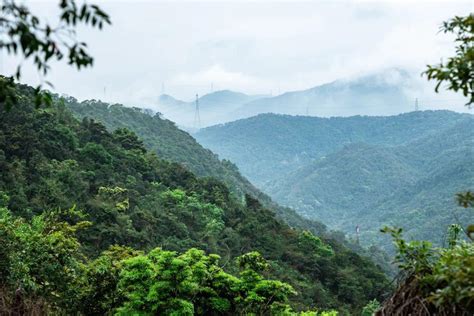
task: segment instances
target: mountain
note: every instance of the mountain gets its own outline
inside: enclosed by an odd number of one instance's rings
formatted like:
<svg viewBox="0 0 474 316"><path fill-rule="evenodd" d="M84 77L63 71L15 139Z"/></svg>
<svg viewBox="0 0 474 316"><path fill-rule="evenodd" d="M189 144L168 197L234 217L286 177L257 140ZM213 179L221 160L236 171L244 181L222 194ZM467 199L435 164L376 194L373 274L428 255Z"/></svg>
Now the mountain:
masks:
<svg viewBox="0 0 474 316"><path fill-rule="evenodd" d="M373 74L351 78L345 78L304 90L288 92L274 97L263 95L247 95L242 93L225 90L215 92L199 97L200 121L196 117L196 101L187 102L176 99L168 95L160 95L159 104L156 109L166 117L186 129L194 131L201 128L233 121L265 113L271 113L295 115L306 115L327 117L334 116L348 116L360 114L367 115L393 115L402 112L407 112L413 110L413 101L409 91L416 85L414 78L406 71L395 68L391 68Z"/></svg>
<svg viewBox="0 0 474 316"><path fill-rule="evenodd" d="M181 282L183 288L199 288L193 276L188 283L192 270L201 275L217 275L216 284L208 284L210 279L205 277L206 285L202 298L191 295L186 299L197 301L209 296L211 287L218 289L220 294L213 301L220 308L228 309L224 295L228 286L240 284L235 278L227 282L220 270L205 268L219 259L216 255L200 261L203 253L192 248L219 255L227 272L238 274L234 264L237 257L249 252L247 265L260 258L253 251L258 251L270 264L255 261L265 268L265 277L285 281L295 288L299 295L291 295L289 302L295 309L310 308L336 308L343 313L358 313L369 300L380 299L389 285L381 270L368 259L357 254L333 238L293 228L280 220L257 199L247 194L241 198L232 193L225 184L213 178L197 176L180 164L167 161L161 156L147 150L143 141L130 129L120 128L110 131L100 122L90 118L75 119L68 108L81 107L73 98L54 98L54 105L44 109L34 109L34 88L19 85L15 91L20 102L9 111L0 107L0 227L3 244L0 254L4 260L0 266L2 289L17 289L19 284L25 284L24 290L37 289L40 298L65 305L69 302L81 310L89 308L110 310L120 306L125 298L117 290L118 279L124 277L123 266L137 267L130 279L138 282L135 288L148 288L149 284L141 278L157 265L161 270L167 267L175 272L167 276L160 273L159 278L171 277L170 282ZM138 109L127 110L122 107L87 102L84 106L114 113L112 121L118 124L134 113L143 125L162 125L162 133L155 135L155 141L168 138L173 129L171 123L156 124L160 117L146 119ZM282 287L281 283L263 282L256 294L267 290L270 285ZM176 304L176 287L171 286L170 300ZM262 280L260 276L248 272L248 278L255 281ZM149 263L141 256L152 249ZM174 151L163 144L163 153L169 154ZM177 258L177 254L169 250L187 254ZM19 245L29 245L25 252ZM166 143L177 147L188 145ZM72 238L77 232L79 240Z"/></svg>
<svg viewBox="0 0 474 316"><path fill-rule="evenodd" d="M236 163L242 173L258 186L263 187L266 183L301 167L351 143L365 143L381 145L399 145L407 142L434 133L438 130L448 129L458 123L472 116L446 111L419 111L400 115L388 117L382 116L378 117L358 116L344 118L340 117L325 118L297 116L266 114L204 129L194 135L199 142L224 158Z"/></svg>
<svg viewBox="0 0 474 316"><path fill-rule="evenodd" d="M332 116L348 116L360 114L367 115L391 115L409 111L413 108L413 102L407 94L407 88L411 83L412 79L407 72L399 69L389 69L378 73L351 79L339 80L305 90L285 93L275 97L259 99L248 103L236 110L233 114L235 118L245 118L263 113L272 113L296 115L307 115L327 117Z"/></svg>
<svg viewBox="0 0 474 316"><path fill-rule="evenodd" d="M162 94L159 98L159 102L160 104L172 107L176 107L176 108L180 107L184 107L187 103L184 101L176 99L175 98L171 96L166 94Z"/></svg>
<svg viewBox="0 0 474 316"><path fill-rule="evenodd" d="M306 217L319 220L331 227L354 235L356 225L361 229L361 243L387 246L379 237L378 231L384 223L406 227L410 236L434 241L440 243L447 224L457 221L450 210L455 209L454 197L457 192L468 189L474 182L474 171L470 162L474 161L474 120L472 115L443 111L424 111L384 117L318 118L267 114L201 130L195 135L199 142L225 158L235 162L242 172L279 203L292 207ZM465 220L468 215L457 209L459 219Z"/></svg>
<svg viewBox="0 0 474 316"><path fill-rule="evenodd" d="M226 184L237 199L244 200L246 195L256 198L267 208L292 227L309 230L315 234L327 236L329 238L335 238L346 246L362 255L369 255L388 273L392 273L393 269L382 253L378 256L374 256L374 248L369 252L358 245L348 240L339 232L327 230L326 226L320 222L303 217L290 208L282 206L274 202L269 196L258 189L241 174L236 165L228 160L220 160L217 155L201 146L192 136L176 127L174 123L162 118L159 114L151 115L150 111L137 108L130 108L117 104L113 105L94 100L79 102L72 97L63 99L64 103L78 119L91 118L104 124L110 132L122 128L130 129L143 140L145 147L154 152L161 158L180 164L200 177L212 177Z"/></svg>
<svg viewBox="0 0 474 316"><path fill-rule="evenodd" d="M168 95L161 95L159 99L159 105L157 109L160 112L167 118L182 126L189 128L198 128L225 122L233 120L231 114L238 108L244 104L263 97L255 94L254 96L228 90L221 90L198 97L200 117L198 121L195 117L196 101L187 102L176 99Z"/></svg>
<svg viewBox="0 0 474 316"><path fill-rule="evenodd" d="M224 182L239 199L243 199L246 194L258 199L267 207L274 211L277 215L293 226L308 229L316 233L321 233L325 231L325 227L321 223L305 219L296 214L294 210L278 205L241 175L236 165L227 160L220 160L217 155L201 146L192 136L176 127L174 123L157 115L151 115L142 109L125 107L119 104L109 104L94 100L90 101L78 102L75 98L70 97L62 100L78 119L91 118L102 123L111 131L123 128L130 129L142 139L146 148L157 154L160 158L180 164L200 177L212 177Z"/></svg>

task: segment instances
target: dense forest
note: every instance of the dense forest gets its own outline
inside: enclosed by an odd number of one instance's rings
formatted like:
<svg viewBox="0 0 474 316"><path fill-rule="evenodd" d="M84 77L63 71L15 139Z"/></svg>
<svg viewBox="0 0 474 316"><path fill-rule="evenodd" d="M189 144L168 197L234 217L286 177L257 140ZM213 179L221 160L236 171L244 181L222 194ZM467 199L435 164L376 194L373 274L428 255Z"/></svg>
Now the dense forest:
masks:
<svg viewBox="0 0 474 316"><path fill-rule="evenodd" d="M455 205L454 198L456 193L468 189L474 182L474 170L471 162L474 158L474 119L472 115L443 111L417 111L396 116L332 118L298 117L268 114L219 126L207 128L196 134L197 139L204 145L236 163L242 172L280 203L295 208L300 214L323 222L333 229L338 229L356 238L356 225L360 228L359 239L364 246L375 244L387 249L391 247L389 239L380 237L379 230L385 224L404 228L408 237L433 241L440 245L446 241L445 231L452 222L472 220L472 214Z"/></svg>
<svg viewBox="0 0 474 316"><path fill-rule="evenodd" d="M125 127L109 132L103 124L91 119L76 120L59 98L50 108L34 109L34 89L17 85L16 92L19 103L9 111L1 108L0 125L0 151L2 211L0 221L2 249L1 256L1 288L7 307L48 309L63 312L78 310L86 314L149 312L160 310L166 313L203 314L265 313L274 310L284 311L321 308L338 310L342 313L355 313L374 298L381 300L391 287L379 267L332 238L290 227L251 195L245 193L243 201L223 183L210 177L200 178L180 164L169 162L146 149L142 140Z"/></svg>
<svg viewBox="0 0 474 316"><path fill-rule="evenodd" d="M247 194L259 200L265 207L270 209L291 226L307 229L317 234L335 234L327 231L325 225L317 221L306 219L299 215L292 209L278 205L272 201L270 197L262 192L241 175L235 164L228 160L221 160L211 151L202 147L192 136L177 127L172 121L162 118L159 113L154 114L148 110L126 107L119 104L110 104L95 100L88 100L80 102L70 96L60 100L80 121L85 117L91 118L104 124L110 132L120 128L127 128L137 134L143 141L146 148L155 153L160 157L166 160L179 163L200 177L211 177L222 181L238 199L244 199ZM342 242L346 242L337 232L337 238ZM354 244L348 246L357 248ZM360 253L364 249L358 248Z"/></svg>
<svg viewBox="0 0 474 316"><path fill-rule="evenodd" d="M43 87L55 88L46 78L52 66L65 62L78 70L94 65L94 57L79 36L84 28L100 29L113 23L107 12L97 5L67 0L56 1L56 20L35 15L23 1L1 1L2 50L8 53L7 67L15 66L14 74L0 77L0 315L212 315L307 316L368 315L472 316L474 309L474 166L474 116L446 111L418 111L418 98L415 112L383 117L342 117L320 118L268 114L205 129L196 135L201 142L225 158L221 159L157 112L93 100L78 102L75 98L57 95ZM330 83L309 89L272 97L246 95L225 90L197 99L195 117L199 123L199 100L216 111L215 119L224 114L233 119L263 112L295 114L287 109L292 106L298 113L316 103L321 115L400 113L406 106L407 75L396 69L384 75ZM455 35L455 55L426 67L422 75L435 82L435 92L445 89L461 95L469 109L474 103L474 13L444 21L439 32ZM234 81L248 77L222 71L214 52L227 45L199 29L213 49L199 41L189 48L199 48L214 65L210 70ZM387 246L379 234L391 239L396 277L390 282L386 254L372 243ZM117 56L125 52L130 61L137 56L133 51L150 52L130 43L129 27L117 41L136 50L111 48ZM22 84L24 61L35 68L40 80L35 88ZM157 36L160 46L165 37L182 42L181 36L173 36L173 15L163 34ZM315 218L346 231L356 228L353 240L347 240L343 232L330 230ZM194 106L165 95L171 106ZM149 39L150 29L137 23L141 38ZM234 15L240 10L240 3L227 17L235 33ZM264 191L296 210L278 205ZM182 56L192 61L195 50L184 51ZM98 80L86 83L87 89L95 90ZM133 21L134 12L126 10L127 22ZM191 83L192 76L181 74L180 79ZM146 22L147 12L141 11L140 22ZM330 17L323 25L341 21ZM121 64L120 72L127 73L127 64ZM77 87L81 82L62 80ZM151 69L157 56L145 65ZM107 36L107 45L118 42ZM252 39L256 34L249 23Z"/></svg>

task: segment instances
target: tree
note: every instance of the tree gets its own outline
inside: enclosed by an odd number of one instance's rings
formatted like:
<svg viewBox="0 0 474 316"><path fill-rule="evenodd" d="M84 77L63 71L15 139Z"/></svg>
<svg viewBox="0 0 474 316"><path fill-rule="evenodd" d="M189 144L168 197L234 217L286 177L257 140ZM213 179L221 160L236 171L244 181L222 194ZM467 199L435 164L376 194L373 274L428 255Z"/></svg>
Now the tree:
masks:
<svg viewBox="0 0 474 316"><path fill-rule="evenodd" d="M3 0L0 6L2 14L0 18L0 49L5 49L9 54L19 56L26 60L32 60L41 76L46 76L50 68L50 61L60 61L66 58L69 65L77 67L78 70L93 65L93 58L87 51L87 44L79 40L76 35L76 27L81 24L95 28L102 29L104 25L112 23L109 17L98 5L84 3L79 6L75 0L59 0L59 6L60 12L59 19L55 25L42 21L29 10L27 6L18 3L14 0ZM17 68L15 75L10 77L0 77L0 103L8 109L17 103L17 98L14 92L13 83L21 79L21 63ZM52 104L52 97L50 93L41 90L43 85L39 84L35 90L35 105L39 106L44 103L48 105ZM51 87L52 83L46 82Z"/></svg>
<svg viewBox="0 0 474 316"><path fill-rule="evenodd" d="M474 308L474 250L474 245L473 241L474 225L469 225L464 232L470 240L460 240L459 235L462 228L459 224L453 224L447 229L448 248L435 248L427 241L407 241L402 238L402 229L397 229L385 227L382 232L391 233L397 252L395 260L404 275L403 281L399 284L397 290L377 313L379 315L405 314L430 315L471 315ZM447 90L461 91L464 96L470 98L466 105L470 107L474 102L474 13L464 17L456 17L443 23L440 31L454 33L456 37L456 56L449 58L447 63L441 63L435 66L429 66L425 73L429 79L438 81L435 89L437 93L442 82L448 82ZM474 207L474 196L470 191L457 194L458 204L466 208Z"/></svg>
<svg viewBox="0 0 474 316"><path fill-rule="evenodd" d="M0 274L0 290L2 294L2 302L0 302L0 314L5 314L5 309L14 315L27 314L48 314L53 310L74 310L75 298L80 291L83 283L82 275L83 269L81 262L83 256L80 250L80 244L75 235L77 231L90 225L90 223L81 220L83 214L73 209L65 211L47 211L40 215L33 217L31 221L26 221L22 218L14 217L7 208L0 207ZM79 220L76 224L72 225L62 220L63 217L77 217Z"/></svg>
<svg viewBox="0 0 474 316"><path fill-rule="evenodd" d="M422 74L426 74L429 80L436 80L437 84L434 91L438 92L441 83L446 82L448 83L447 89L456 92L461 91L464 96L470 98L466 106L471 107L474 102L474 13L467 16L461 17L457 16L450 20L443 23L440 30L445 33L452 33L456 35L455 41L458 45L456 47L456 55L448 59L448 62L435 65L427 65L428 69ZM459 205L465 208L474 207L474 194L468 190L467 192L458 194L457 197ZM474 229L474 225L469 225L465 230L467 237L473 240Z"/></svg>
<svg viewBox="0 0 474 316"><path fill-rule="evenodd" d="M438 81L434 91L438 92L440 85L444 82L448 83L447 89L456 92L461 91L464 96L470 98L466 105L471 106L474 102L474 18L474 14L469 14L468 16L462 17L457 16L450 20L443 23L440 30L445 33L452 33L456 35L456 56L450 57L446 63L441 62L439 65L428 65L425 73L429 80L433 80Z"/></svg>

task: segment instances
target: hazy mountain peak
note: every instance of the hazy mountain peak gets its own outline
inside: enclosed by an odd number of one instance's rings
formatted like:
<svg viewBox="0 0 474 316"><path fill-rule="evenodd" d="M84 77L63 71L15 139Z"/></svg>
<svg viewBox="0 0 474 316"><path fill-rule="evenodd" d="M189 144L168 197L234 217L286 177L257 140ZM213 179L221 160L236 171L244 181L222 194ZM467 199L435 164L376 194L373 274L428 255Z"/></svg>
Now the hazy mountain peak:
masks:
<svg viewBox="0 0 474 316"><path fill-rule="evenodd" d="M163 105L181 105L186 103L186 102L175 98L172 96L167 94L163 94L159 96L159 103Z"/></svg>
<svg viewBox="0 0 474 316"><path fill-rule="evenodd" d="M247 101L250 96L240 92L237 92L229 90L220 90L207 94L206 94L200 97L199 100L203 102L217 102L230 103L243 102Z"/></svg>

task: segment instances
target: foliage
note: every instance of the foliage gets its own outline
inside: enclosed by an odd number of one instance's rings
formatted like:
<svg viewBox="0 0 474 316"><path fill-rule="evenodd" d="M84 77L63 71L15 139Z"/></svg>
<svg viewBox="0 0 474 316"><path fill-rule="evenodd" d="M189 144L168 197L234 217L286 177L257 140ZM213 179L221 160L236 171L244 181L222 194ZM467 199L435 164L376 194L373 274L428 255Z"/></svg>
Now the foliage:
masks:
<svg viewBox="0 0 474 316"><path fill-rule="evenodd" d="M148 315L236 315L266 315L271 312L277 314L284 310L286 315L297 315L288 304L290 296L297 294L289 284L276 280L265 279L261 274L262 270L267 270L269 266L260 254L254 251L236 259L242 270L237 277L225 272L219 264L219 255L205 255L203 250L190 249L181 254L156 248L145 254L127 247L112 246L93 261L86 259L75 236L76 231L88 225L83 221L70 226L59 217L80 215L73 209L66 212L46 212L27 222L20 218L13 217L7 209L0 208L0 235L3 247L0 256L2 303L0 311L4 313L17 312L21 314L42 313L82 313L88 315L116 314L121 315L139 314ZM42 305L28 305L29 300L41 301ZM300 315L321 315L308 312ZM337 315L333 312L322 315Z"/></svg>
<svg viewBox="0 0 474 316"><path fill-rule="evenodd" d="M471 191L467 191L467 192L457 194L458 204L463 207L467 209L468 208L473 208L474 210L474 195ZM471 223L463 230L468 238L472 241L474 241L474 224L472 223Z"/></svg>
<svg viewBox="0 0 474 316"><path fill-rule="evenodd" d="M125 260L141 255L143 253L129 247L117 246L115 245L106 250L98 257L94 260L87 262L84 273L84 277L87 282L78 298L80 304L77 305L77 310L87 315L105 315L117 307L122 305L125 299L124 294L118 290L117 284L118 284Z"/></svg>
<svg viewBox="0 0 474 316"><path fill-rule="evenodd" d="M320 238L314 235L308 231L302 231L299 236L299 244L309 256L330 256L334 254L333 250L330 246L323 243Z"/></svg>
<svg viewBox="0 0 474 316"><path fill-rule="evenodd" d="M415 241L407 242L402 238L401 229L385 228L384 232L390 232L397 247L396 261L404 275L396 291L384 305L382 309L383 313L388 314L409 312L424 315L468 315L474 308L474 255L474 243L463 241L452 244L447 248L433 248L429 243L422 241Z"/></svg>
<svg viewBox="0 0 474 316"><path fill-rule="evenodd" d="M371 301L362 309L362 311L361 316L371 316L375 314L381 307L380 303L375 299Z"/></svg>
<svg viewBox="0 0 474 316"><path fill-rule="evenodd" d="M474 247L472 243L463 242L451 248L441 250L438 261L434 264L432 274L426 277L424 281L432 285L436 290L431 292L429 299L437 306L456 305L465 306L466 310L472 310L474 307Z"/></svg>
<svg viewBox="0 0 474 316"><path fill-rule="evenodd" d="M88 314L102 314L109 306L120 307L128 298L124 292L116 292L123 265L122 260L138 257L133 249L148 253L157 247L180 256L192 248L219 255L227 273L239 278L255 279L255 288L247 287L248 295L236 303L255 308L263 301L272 304L269 294L275 291L294 311L312 308L337 309L342 312L359 311L366 302L374 298L380 299L386 290L388 282L381 270L367 259L355 253L342 243L323 235L307 235L310 243L302 242L299 229L289 227L257 199L248 194L242 199L233 194L226 185L212 178L199 178L181 165L163 160L143 148L140 141L133 132L124 130L110 133L103 124L91 119L76 120L61 101L45 109L35 109L33 105L34 91L25 86L16 86L16 92L20 103L9 111L0 110L0 191L9 198L2 198L2 204L7 205L14 215L32 219L49 209L69 209L75 205L93 225L86 231L78 231L77 237L81 244L83 253L89 258L84 264L86 285L81 287L77 309ZM240 275L238 266L231 264L240 255L255 251L267 260L269 266L261 280L251 273ZM299 294L294 296L287 284ZM115 245L128 248L109 248ZM65 220L77 221L66 216ZM307 254L308 249L317 250ZM325 253L331 248L333 254Z"/></svg>
<svg viewBox="0 0 474 316"><path fill-rule="evenodd" d="M5 49L9 54L21 56L25 60L32 60L40 75L47 76L51 62L61 60L66 57L69 65L75 66L78 70L93 64L93 58L87 51L87 44L78 40L76 36L76 28L80 25L89 26L100 29L106 24L110 24L110 18L101 8L96 5L85 3L79 6L75 0L59 0L59 20L55 26L41 20L31 12L27 6L14 0L4 0L0 6L2 14L0 21L2 39L0 49ZM7 109L11 108L17 102L12 85L15 79L20 81L21 73L21 63L17 69L14 77L0 78L0 103L4 104ZM41 84L34 90L35 94L34 102L37 107L42 104L52 105L52 97L50 93L41 90Z"/></svg>
<svg viewBox="0 0 474 316"><path fill-rule="evenodd" d="M118 313L125 315L140 313L147 314L159 313L164 315L247 314L264 314L268 312L273 304L287 302L289 294L295 294L294 290L289 285L279 281L265 280L255 271L248 268L241 273L240 279L224 272L218 265L219 257L214 255L206 256L203 251L191 249L180 255L175 253L156 248L146 256L139 256L124 261L124 268L120 276L119 289L126 294L126 299L122 307L118 308ZM257 256L253 252L252 257ZM251 278L247 277L251 274Z"/></svg>
<svg viewBox="0 0 474 316"><path fill-rule="evenodd" d="M158 112L154 115L147 110L125 107L119 104L109 104L95 100L91 100L80 102L71 97L60 99L79 119L90 118L103 124L116 135L121 134L128 135L126 131L133 131L141 140L129 140L128 143L133 143L142 151L142 139L145 147L154 152L161 158L181 164L200 177L212 177L226 184L229 188L238 198L243 198L247 194L259 199L265 206L273 211L281 218L294 227L299 227L310 230L314 233L322 233L325 228L321 223L306 219L296 214L294 210L282 207L273 202L270 198L255 187L244 177L240 173L236 166L228 160L219 160L218 156L209 150L204 148L189 134L177 128L173 122L162 118Z"/></svg>
<svg viewBox="0 0 474 316"><path fill-rule="evenodd" d="M442 33L453 33L456 37L455 41L457 45L456 48L456 56L450 57L446 63L441 62L439 65L428 65L425 73L428 79L437 81L435 91L438 92L441 84L445 82L448 84L447 89L456 92L460 91L468 100L466 105L471 106L474 102L474 13L464 16L457 16L448 21L444 22L441 27Z"/></svg>
<svg viewBox="0 0 474 316"><path fill-rule="evenodd" d="M460 239L460 233L463 229L459 222L448 227L448 248L434 248L426 241L415 241L407 242L401 237L402 229L386 228L382 231L391 233L397 249L396 261L405 274L394 294L386 302L381 310L381 314L402 314L406 313L424 315L471 315L474 308L474 245L471 234L474 229L472 223L465 230L468 241ZM438 67L428 66L428 79L435 79L439 82L436 87L436 92L443 81L449 81L448 89L456 91L461 89L465 97L470 94L469 106L474 101L473 84L473 68L474 52L472 44L474 31L474 14L466 17L457 17L443 24L442 31L447 32L454 32L457 36L456 42L460 45L456 48L457 56L449 59L446 65L442 64ZM474 206L472 193L468 192L456 194L459 205L468 208ZM468 161L466 165L472 164Z"/></svg>
<svg viewBox="0 0 474 316"><path fill-rule="evenodd" d="M84 268L81 262L83 257L80 251L80 245L75 236L76 231L89 225L89 222L80 221L73 225L61 220L61 217L81 215L73 209L65 212L59 211L50 211L34 217L29 221L14 217L8 209L0 207L0 243L3 247L0 251L0 281L2 290L9 289L16 294L16 300L8 300L8 295L6 295L7 306L0 306L0 313L5 313L9 310L23 311L25 302L36 297L42 298L48 303L44 308L58 309L75 306L77 297L84 280L80 278Z"/></svg>
<svg viewBox="0 0 474 316"><path fill-rule="evenodd" d="M433 257L434 255L431 243L426 241L413 241L407 242L402 237L402 228L396 228L384 227L380 232L390 233L393 239L397 252L395 258L395 262L401 270L409 274L423 275L429 270L433 263Z"/></svg>

